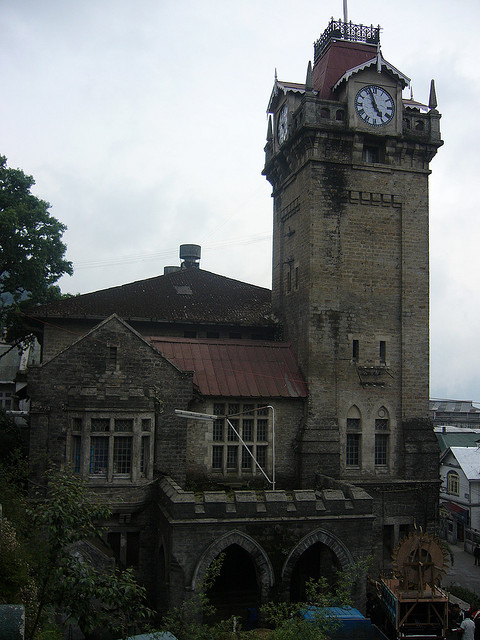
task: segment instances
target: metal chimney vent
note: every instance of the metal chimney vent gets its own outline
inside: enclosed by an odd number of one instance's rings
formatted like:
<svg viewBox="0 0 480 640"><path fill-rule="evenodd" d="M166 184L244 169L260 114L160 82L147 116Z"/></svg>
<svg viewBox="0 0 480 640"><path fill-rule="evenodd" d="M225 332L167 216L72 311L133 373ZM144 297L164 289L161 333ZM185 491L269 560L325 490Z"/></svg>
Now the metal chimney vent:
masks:
<svg viewBox="0 0 480 640"><path fill-rule="evenodd" d="M184 244L180 246L180 250L179 254L182 261L181 267L182 269L195 268L199 268L199 262L201 255L201 246L193 244Z"/></svg>

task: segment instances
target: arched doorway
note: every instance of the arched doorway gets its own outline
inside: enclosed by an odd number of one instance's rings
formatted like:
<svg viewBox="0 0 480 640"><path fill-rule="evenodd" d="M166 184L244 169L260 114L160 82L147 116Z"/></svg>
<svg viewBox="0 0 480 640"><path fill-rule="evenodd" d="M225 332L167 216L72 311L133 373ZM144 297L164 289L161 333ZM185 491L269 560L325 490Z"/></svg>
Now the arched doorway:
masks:
<svg viewBox="0 0 480 640"><path fill-rule="evenodd" d="M306 581L310 578L316 579L323 575L329 584L333 584L337 571L345 571L353 562L353 557L341 540L334 534L323 529L316 529L307 535L293 548L284 564L282 571L282 590L286 598L290 597L293 601L299 601L304 598Z"/></svg>
<svg viewBox="0 0 480 640"><path fill-rule="evenodd" d="M335 584L337 572L341 570L341 566L336 556L328 546L320 542L316 542L300 555L293 569L290 584L290 600L293 602L303 601L306 599L305 586L308 580L312 578L316 580L322 577L326 579L329 587L333 587Z"/></svg>
<svg viewBox="0 0 480 640"><path fill-rule="evenodd" d="M242 617L244 625L247 621L249 610L258 609L260 602L260 597L254 564L248 552L237 544L232 544L222 551L223 559L220 574L211 588L207 592L210 601L217 610L217 617L224 619L233 616Z"/></svg>
<svg viewBox="0 0 480 640"><path fill-rule="evenodd" d="M261 546L249 535L237 530L233 530L215 539L202 554L198 561L192 577L191 588L194 592L202 585L211 563L221 554L225 554L221 573L214 588L210 590L209 596L218 608L222 617L237 615L243 618L248 615L247 609L256 606L266 601L274 582L273 568L267 555Z"/></svg>

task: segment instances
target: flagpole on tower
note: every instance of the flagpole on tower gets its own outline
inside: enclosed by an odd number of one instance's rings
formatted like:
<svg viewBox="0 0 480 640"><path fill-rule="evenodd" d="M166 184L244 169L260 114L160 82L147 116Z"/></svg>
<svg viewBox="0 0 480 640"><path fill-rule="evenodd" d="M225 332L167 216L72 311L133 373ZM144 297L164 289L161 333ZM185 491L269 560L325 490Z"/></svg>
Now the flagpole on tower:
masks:
<svg viewBox="0 0 480 640"><path fill-rule="evenodd" d="M343 0L343 7L344 19L344 23L347 23L348 21L348 13L347 0Z"/></svg>

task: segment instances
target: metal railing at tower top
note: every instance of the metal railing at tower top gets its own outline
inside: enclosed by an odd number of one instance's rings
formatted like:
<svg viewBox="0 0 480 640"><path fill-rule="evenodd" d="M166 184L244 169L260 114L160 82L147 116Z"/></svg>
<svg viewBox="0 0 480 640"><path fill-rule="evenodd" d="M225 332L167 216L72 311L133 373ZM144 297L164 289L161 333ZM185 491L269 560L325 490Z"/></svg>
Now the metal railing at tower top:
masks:
<svg viewBox="0 0 480 640"><path fill-rule="evenodd" d="M332 18L326 29L314 45L314 61L316 62L322 54L331 40L343 40L357 42L362 42L368 44L378 45L380 41L380 26L375 27L372 25L368 26L360 24L354 24L351 22L345 22L341 20L335 20Z"/></svg>

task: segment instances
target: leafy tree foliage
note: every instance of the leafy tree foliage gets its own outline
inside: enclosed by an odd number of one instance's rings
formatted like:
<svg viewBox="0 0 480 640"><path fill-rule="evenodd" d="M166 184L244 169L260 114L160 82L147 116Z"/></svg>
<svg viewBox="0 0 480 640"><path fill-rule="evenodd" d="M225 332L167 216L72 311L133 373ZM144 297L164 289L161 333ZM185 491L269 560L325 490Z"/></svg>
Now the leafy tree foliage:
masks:
<svg viewBox="0 0 480 640"><path fill-rule="evenodd" d="M327 640L340 624L337 619L326 614L326 608L331 607L347 607L353 605L352 596L355 587L361 580L365 580L367 570L371 563L371 558L365 558L358 561L346 570L337 574L336 584L334 588L330 588L326 579L309 580L306 585L306 601L298 603L270 602L261 607L262 617L274 628L268 636L268 640ZM305 612L309 612L309 619L305 619Z"/></svg>
<svg viewBox="0 0 480 640"><path fill-rule="evenodd" d="M26 436L10 417L6 413L1 407L0 410L0 463L9 461L14 454L24 456L26 453L27 447Z"/></svg>
<svg viewBox="0 0 480 640"><path fill-rule="evenodd" d="M209 624L201 621L215 616L215 611L206 594L220 574L223 558L221 554L210 566L204 581L190 599L168 613L163 620L162 629L172 632L179 640L253 640L260 637L265 640L328 640L339 626L339 621L325 612L328 607L347 607L353 605L352 596L353 592L361 580L365 580L366 574L371 563L371 558L359 560L346 570L337 574L335 587L331 588L325 578L309 580L306 585L306 602L287 603L282 601L267 603L261 607L261 617L270 630L263 630L261 636L257 634L255 630L249 631L242 630L239 622L233 618ZM310 613L308 621L305 616L306 611Z"/></svg>
<svg viewBox="0 0 480 640"><path fill-rule="evenodd" d="M98 628L121 637L126 636L128 629L137 622L144 623L152 614L146 605L145 590L136 582L132 571L102 570L80 555L77 545L81 540L91 539L99 535L98 520L109 517L109 509L93 500L93 496L79 478L66 472L49 473L47 494L34 500L25 496L18 483L15 495L11 478L16 473L5 465L0 470L0 494L5 507L0 548L0 602L22 602L27 612L27 640L42 638L55 612L62 613L66 620L75 620L86 635Z"/></svg>
<svg viewBox="0 0 480 640"><path fill-rule="evenodd" d="M0 155L0 327L6 327L13 330L13 337L21 337L21 333L18 329L18 317L14 314L18 311L20 302L26 300L31 305L47 302L60 295L59 288L55 284L62 275L73 273L72 264L64 258L66 247L61 239L66 227L49 213L50 204L32 195L31 190L36 181L21 170L7 167L7 159Z"/></svg>

